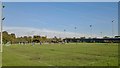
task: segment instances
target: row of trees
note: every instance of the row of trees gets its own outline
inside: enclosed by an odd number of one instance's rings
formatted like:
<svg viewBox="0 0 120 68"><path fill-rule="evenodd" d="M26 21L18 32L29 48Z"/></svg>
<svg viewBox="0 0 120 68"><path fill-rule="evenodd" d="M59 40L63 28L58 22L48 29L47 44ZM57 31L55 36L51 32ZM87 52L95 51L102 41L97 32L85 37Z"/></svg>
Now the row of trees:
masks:
<svg viewBox="0 0 120 68"><path fill-rule="evenodd" d="M32 36L28 36L16 37L17 36L13 33L9 34L7 31L3 31L3 42L4 44L8 43L13 44L18 43L22 44L23 42L23 44L35 42L36 43L54 43L65 42L69 42L67 41L72 42L78 42L89 41L93 41L93 40L101 42L99 41L105 41L104 40L105 39L109 39L109 37L104 37L102 38L103 40L99 39L101 40L98 39L100 38L87 38L83 37L77 38L73 37L75 38L66 38L62 40L61 38L57 38L56 36L53 38L47 38L47 36L40 36L36 35ZM113 38L113 40L114 40L114 39Z"/></svg>
<svg viewBox="0 0 120 68"><path fill-rule="evenodd" d="M36 35L32 36L28 36L16 37L17 36L13 33L9 34L7 31L3 31L3 42L4 44L8 43L12 44L19 43L32 43L33 42L38 43L42 42L41 43L49 42L50 43L54 42L52 43L62 42L61 38L57 38L56 36L53 38L47 38L47 36L40 36Z"/></svg>

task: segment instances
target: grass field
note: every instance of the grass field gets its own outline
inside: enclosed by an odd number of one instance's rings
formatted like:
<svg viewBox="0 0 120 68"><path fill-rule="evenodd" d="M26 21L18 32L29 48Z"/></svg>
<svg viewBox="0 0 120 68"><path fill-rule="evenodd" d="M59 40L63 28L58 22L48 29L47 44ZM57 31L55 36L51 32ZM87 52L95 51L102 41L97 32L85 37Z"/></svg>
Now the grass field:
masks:
<svg viewBox="0 0 120 68"><path fill-rule="evenodd" d="M18 45L4 46L3 59L3 66L118 66L118 44L109 43L76 43L78 44L72 43L68 43L70 44L45 44L41 45L37 44L35 46L27 45Z"/></svg>

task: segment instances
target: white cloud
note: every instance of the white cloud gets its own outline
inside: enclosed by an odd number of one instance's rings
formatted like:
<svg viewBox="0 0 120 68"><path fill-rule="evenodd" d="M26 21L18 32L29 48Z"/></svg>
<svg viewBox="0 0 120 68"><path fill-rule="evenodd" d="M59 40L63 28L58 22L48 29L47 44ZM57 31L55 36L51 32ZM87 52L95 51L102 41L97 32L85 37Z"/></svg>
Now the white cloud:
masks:
<svg viewBox="0 0 120 68"><path fill-rule="evenodd" d="M63 38L68 37L72 38L75 37L81 37L86 36L84 37L89 37L89 35L85 34L76 33L72 32L65 32L52 30L46 29L42 29L27 27L7 27L5 26L3 30L8 32L9 33L15 33L17 37L24 36L31 36L35 35L46 36L51 38L55 36ZM96 36L95 34L94 36Z"/></svg>

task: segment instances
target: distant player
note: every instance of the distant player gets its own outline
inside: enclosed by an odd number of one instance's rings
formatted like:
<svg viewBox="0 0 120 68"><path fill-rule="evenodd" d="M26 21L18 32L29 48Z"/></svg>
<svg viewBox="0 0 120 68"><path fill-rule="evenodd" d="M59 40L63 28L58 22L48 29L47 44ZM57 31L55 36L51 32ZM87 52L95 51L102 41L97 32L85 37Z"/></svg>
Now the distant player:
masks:
<svg viewBox="0 0 120 68"><path fill-rule="evenodd" d="M40 45L42 45L42 42L40 40Z"/></svg>
<svg viewBox="0 0 120 68"><path fill-rule="evenodd" d="M34 46L34 44L36 43L32 42L32 46Z"/></svg>

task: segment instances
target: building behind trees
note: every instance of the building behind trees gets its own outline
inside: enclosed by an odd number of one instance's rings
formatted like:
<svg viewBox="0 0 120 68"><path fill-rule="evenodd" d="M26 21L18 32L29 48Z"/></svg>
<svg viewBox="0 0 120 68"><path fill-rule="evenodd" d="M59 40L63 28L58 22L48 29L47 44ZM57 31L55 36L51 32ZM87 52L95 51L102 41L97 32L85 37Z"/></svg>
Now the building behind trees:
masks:
<svg viewBox="0 0 120 68"><path fill-rule="evenodd" d="M75 42L80 43L85 43L83 42L90 43L120 43L120 36L116 36L113 38L106 37L100 38L87 38L83 37L77 38L73 37L75 38L63 38L65 39L57 38L56 36L53 38L47 38L47 36L38 36L40 35L29 36L15 37L17 36L13 33L9 34L7 31L3 31L3 44L9 43L12 44L29 44L34 42L35 43L59 43L63 42L68 43L77 43Z"/></svg>

